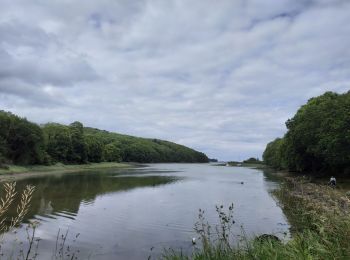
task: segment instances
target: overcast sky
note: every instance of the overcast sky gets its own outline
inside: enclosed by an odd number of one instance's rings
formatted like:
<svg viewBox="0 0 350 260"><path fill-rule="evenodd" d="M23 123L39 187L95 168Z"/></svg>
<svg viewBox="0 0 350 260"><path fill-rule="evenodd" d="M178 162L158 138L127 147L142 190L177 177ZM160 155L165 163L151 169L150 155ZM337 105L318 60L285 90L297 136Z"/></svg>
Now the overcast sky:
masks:
<svg viewBox="0 0 350 260"><path fill-rule="evenodd" d="M152 137L169 140L203 151L209 156L225 160L237 160L252 156L261 156L267 142L285 133L285 121L294 115L297 109L310 98L328 91L344 92L350 89L350 0L186 0L180 1L161 0L157 1L117 0L76 1L60 0L0 0L0 109L7 110L38 123L53 121L67 124L77 120L88 126L144 137Z"/></svg>

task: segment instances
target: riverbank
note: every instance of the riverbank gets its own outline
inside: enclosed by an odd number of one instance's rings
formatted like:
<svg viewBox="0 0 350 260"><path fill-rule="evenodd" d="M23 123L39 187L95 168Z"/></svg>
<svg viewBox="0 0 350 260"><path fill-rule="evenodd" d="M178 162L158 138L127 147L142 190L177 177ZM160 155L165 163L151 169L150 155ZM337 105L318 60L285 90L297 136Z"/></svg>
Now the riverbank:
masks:
<svg viewBox="0 0 350 260"><path fill-rule="evenodd" d="M262 163L254 163L236 162L228 162L226 163L213 163L213 166L220 166L237 167L244 167L258 169L266 169L270 168L270 167Z"/></svg>
<svg viewBox="0 0 350 260"><path fill-rule="evenodd" d="M350 233L350 193L343 190L333 189L325 185L320 185L313 183L306 179L302 178L298 178L286 177L281 187L273 192L291 225L292 238L284 242L277 239L273 236L268 235L251 240L244 239L236 243L230 242L222 236L222 230L227 233L227 223L221 221L226 219L226 215L219 215L220 219L220 224L219 233L215 235L220 239L216 239L214 243L207 234L201 233L201 249L197 251L191 256L185 256L176 252L168 251L164 254L164 259L250 259L350 259L350 245L349 241Z"/></svg>
<svg viewBox="0 0 350 260"><path fill-rule="evenodd" d="M256 169L262 170L267 169L271 168L270 167L264 164L260 163L243 163L239 166L244 167Z"/></svg>
<svg viewBox="0 0 350 260"><path fill-rule="evenodd" d="M317 229L317 226L321 225L327 230L333 230L335 229L329 227L336 222L341 222L341 219L349 221L350 225L350 195L349 191L345 189L333 188L327 185L314 183L307 179L302 177L286 177L286 178L280 189L274 191L274 193L292 226L292 232L298 232L304 229Z"/></svg>
<svg viewBox="0 0 350 260"><path fill-rule="evenodd" d="M101 163L95 163L72 165L67 165L60 163L54 165L46 166L41 165L25 166L10 165L5 169L0 169L0 182L16 181L22 179L30 177L35 177L39 176L55 174L71 173L78 172L84 170L91 170L121 168L125 168L132 167L132 164L125 163L107 162Z"/></svg>

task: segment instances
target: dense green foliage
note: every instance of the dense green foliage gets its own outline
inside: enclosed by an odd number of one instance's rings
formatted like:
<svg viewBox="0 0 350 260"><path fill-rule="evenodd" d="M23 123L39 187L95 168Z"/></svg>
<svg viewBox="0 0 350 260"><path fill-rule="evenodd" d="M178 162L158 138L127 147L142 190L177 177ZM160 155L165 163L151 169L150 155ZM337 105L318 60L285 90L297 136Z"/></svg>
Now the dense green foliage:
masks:
<svg viewBox="0 0 350 260"><path fill-rule="evenodd" d="M250 164L260 164L263 162L258 159L260 158L256 158L252 157L251 158L244 160L243 163Z"/></svg>
<svg viewBox="0 0 350 260"><path fill-rule="evenodd" d="M170 142L157 139L147 139L113 133L92 128L85 128L84 132L86 136L93 136L103 144L105 158L108 162L115 159L127 162L204 162L208 162L208 157L204 154L196 151L187 147Z"/></svg>
<svg viewBox="0 0 350 260"><path fill-rule="evenodd" d="M42 130L39 126L24 119L7 112L0 111L0 156L2 161L10 161L14 163L21 164L37 164L44 163L46 159L45 145Z"/></svg>
<svg viewBox="0 0 350 260"><path fill-rule="evenodd" d="M287 169L291 171L304 172L332 172L335 174L341 174L350 175L350 92L343 94L339 94L331 92L326 92L325 94L311 99L299 109L294 117L286 122L288 131L282 139L279 138L268 144L263 155L264 160L267 164L276 168Z"/></svg>
<svg viewBox="0 0 350 260"><path fill-rule="evenodd" d="M100 162L104 161L113 162L121 162L119 161L148 163L151 162L208 162L208 157L204 154L184 146L169 142L156 139L148 139L118 134L96 129L84 127L82 123L78 122L74 122L68 126L55 123L48 123L41 127L25 119L4 111L0 111L0 165L8 163L21 164L27 165L32 164L49 164L58 162L67 163L75 163Z"/></svg>
<svg viewBox="0 0 350 260"><path fill-rule="evenodd" d="M53 160L66 163L70 161L70 156L72 149L71 136L69 127L62 125L54 123L50 123L43 126L44 137L45 135L47 153L50 155Z"/></svg>
<svg viewBox="0 0 350 260"><path fill-rule="evenodd" d="M284 150L285 152L285 140L281 138L276 138L275 140L267 144L266 148L263 154L263 159L265 163L266 164L274 168L279 169L284 169L286 168L285 155Z"/></svg>
<svg viewBox="0 0 350 260"><path fill-rule="evenodd" d="M86 141L84 137L84 131L83 124L79 122L75 122L69 125L71 140L71 147L72 149L70 153L70 158L69 158L71 162L81 163L85 163L87 160L87 145Z"/></svg>

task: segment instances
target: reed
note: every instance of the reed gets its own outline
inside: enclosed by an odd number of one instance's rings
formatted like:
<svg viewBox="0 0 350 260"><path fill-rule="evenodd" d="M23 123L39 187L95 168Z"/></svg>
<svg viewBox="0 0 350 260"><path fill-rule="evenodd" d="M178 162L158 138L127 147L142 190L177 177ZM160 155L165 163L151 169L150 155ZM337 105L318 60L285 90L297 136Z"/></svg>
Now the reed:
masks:
<svg viewBox="0 0 350 260"><path fill-rule="evenodd" d="M6 183L2 185L4 186L3 187L5 195L0 200L0 232L2 233L5 231L6 227L6 218L7 220L6 213L7 213L9 208L13 202L15 198L16 193L15 189L16 183Z"/></svg>
<svg viewBox="0 0 350 260"><path fill-rule="evenodd" d="M19 224L20 224L24 217L27 213L30 207L30 204L35 187L30 185L27 185L21 194L21 198L19 203L16 208L16 215L9 220L7 214L10 207L14 204L17 193L16 190L16 182L10 183L3 183L4 194L2 198L0 198L0 232L2 233L7 232Z"/></svg>
<svg viewBox="0 0 350 260"><path fill-rule="evenodd" d="M0 231L2 235L14 229L22 222L30 207L32 196L35 190L35 186L27 185L19 196L20 200L16 200L18 194L16 191L16 183L3 183L3 196L0 200ZM26 241L19 241L15 248L14 248L8 252L3 252L2 246L0 245L0 259L19 259L32 260L37 259L39 247L40 238L36 237L36 229L39 222L32 221L25 227L26 237ZM62 234L60 229L57 234L57 238L55 248L53 251L52 259L59 260L67 259L76 260L80 251L78 248L74 248L66 244L69 232L68 230ZM10 207L16 207L16 213L14 217L9 218L8 215ZM80 234L77 234L72 242L74 243ZM4 242L1 236L0 244ZM19 202L16 206L17 201Z"/></svg>

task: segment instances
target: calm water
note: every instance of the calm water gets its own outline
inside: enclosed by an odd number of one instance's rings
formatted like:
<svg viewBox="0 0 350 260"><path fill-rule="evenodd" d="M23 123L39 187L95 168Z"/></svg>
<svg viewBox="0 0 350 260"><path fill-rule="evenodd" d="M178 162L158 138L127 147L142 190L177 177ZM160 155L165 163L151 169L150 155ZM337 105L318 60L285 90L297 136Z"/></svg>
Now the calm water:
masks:
<svg viewBox="0 0 350 260"><path fill-rule="evenodd" d="M218 223L214 205L222 204L226 206L234 202L235 235L241 234L241 225L249 236L264 233L272 233L282 237L289 227L282 212L268 191L276 187L278 180L271 179L261 171L247 168L214 166L207 164L151 164L144 168L107 170L28 179L18 182L18 189L30 184L37 186L33 199L32 208L25 222L16 234L5 234L5 251L11 247L17 249L26 248L27 244L9 243L15 239L25 240L27 221L38 221L35 237L40 238L38 259L51 259L55 250L58 231L64 234L68 231L65 246L69 246L70 252L75 251L79 259L146 259L150 255L157 257L167 248L181 249L189 254L194 249L190 239L196 236L193 230L200 208L205 210L208 221L213 224ZM58 239L58 248L63 240Z"/></svg>

